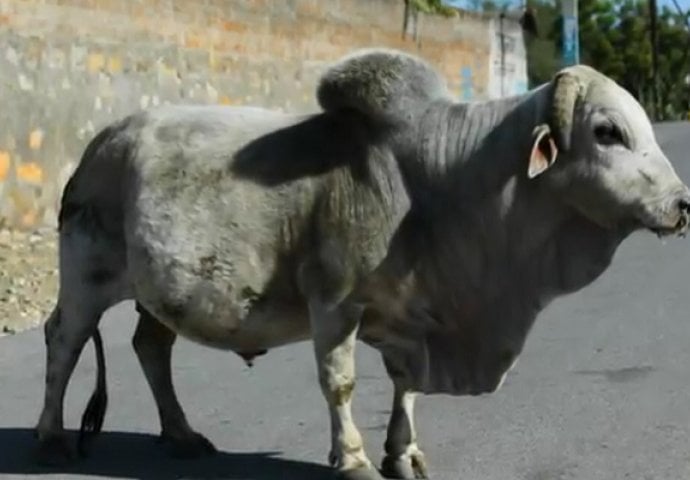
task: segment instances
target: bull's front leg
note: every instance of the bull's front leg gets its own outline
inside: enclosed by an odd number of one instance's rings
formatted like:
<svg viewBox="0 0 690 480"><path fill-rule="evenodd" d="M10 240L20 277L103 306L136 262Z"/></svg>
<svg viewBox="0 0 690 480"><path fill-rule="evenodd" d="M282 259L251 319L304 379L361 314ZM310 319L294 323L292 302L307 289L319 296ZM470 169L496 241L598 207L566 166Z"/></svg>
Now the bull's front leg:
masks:
<svg viewBox="0 0 690 480"><path fill-rule="evenodd" d="M394 384L394 393L392 411L387 430L387 436L384 447L386 454L382 462L382 473L386 478L412 480L428 478L428 472L424 454L418 446L414 420L414 407L416 395L405 387L402 376L398 374L392 364L388 361L384 360L388 372Z"/></svg>
<svg viewBox="0 0 690 480"><path fill-rule="evenodd" d="M331 424L331 438L332 444L329 460L330 464L338 469L339 477L344 480L381 480L382 478L365 453L362 437L354 422L351 410L352 396L355 384L355 363L354 356L356 339L361 311L343 306L331 307L319 302L310 302L310 313L314 345L320 386L328 404Z"/></svg>

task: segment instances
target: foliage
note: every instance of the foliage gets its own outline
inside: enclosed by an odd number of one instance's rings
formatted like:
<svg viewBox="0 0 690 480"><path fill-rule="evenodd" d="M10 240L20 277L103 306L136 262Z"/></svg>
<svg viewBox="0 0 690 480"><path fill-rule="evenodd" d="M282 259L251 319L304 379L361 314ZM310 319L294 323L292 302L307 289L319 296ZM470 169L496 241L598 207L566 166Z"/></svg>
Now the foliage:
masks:
<svg viewBox="0 0 690 480"><path fill-rule="evenodd" d="M426 13L439 14L446 16L450 16L454 15L456 11L455 9L444 4L443 0L406 0L411 7L418 11Z"/></svg>
<svg viewBox="0 0 690 480"><path fill-rule="evenodd" d="M651 115L654 111L653 104L652 51L649 30L649 9L647 0L579 0L580 61L595 68L612 77L640 101ZM661 120L687 118L690 107L690 87L686 83L686 77L690 72L690 12L683 12L675 8L662 7L658 15L658 106L657 117ZM535 86L549 80L561 66L562 21L560 0L528 0L528 5L536 14L539 36L525 35L528 54L528 73L530 85ZM489 11L496 5L490 0L485 0L482 10Z"/></svg>

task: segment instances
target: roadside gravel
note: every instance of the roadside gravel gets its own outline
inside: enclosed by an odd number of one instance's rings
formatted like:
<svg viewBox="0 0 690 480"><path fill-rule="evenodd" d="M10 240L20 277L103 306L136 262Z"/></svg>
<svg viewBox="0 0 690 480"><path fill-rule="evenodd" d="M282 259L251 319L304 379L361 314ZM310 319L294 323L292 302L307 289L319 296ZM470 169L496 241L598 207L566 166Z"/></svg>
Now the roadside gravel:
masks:
<svg viewBox="0 0 690 480"><path fill-rule="evenodd" d="M58 286L57 277L57 231L46 228L34 231L0 230L0 336L14 333L36 327L42 324L54 305Z"/></svg>

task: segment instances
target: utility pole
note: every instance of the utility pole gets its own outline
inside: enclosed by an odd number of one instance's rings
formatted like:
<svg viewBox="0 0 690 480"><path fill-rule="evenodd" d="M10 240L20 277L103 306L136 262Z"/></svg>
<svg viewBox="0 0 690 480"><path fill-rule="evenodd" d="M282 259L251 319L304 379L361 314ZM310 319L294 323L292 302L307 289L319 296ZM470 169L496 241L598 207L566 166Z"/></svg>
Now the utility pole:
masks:
<svg viewBox="0 0 690 480"><path fill-rule="evenodd" d="M505 39L504 26L505 10L505 6L500 14L499 22L500 36L500 50L501 54L500 63L501 87L501 98L505 95L504 91L505 75L506 70L505 59Z"/></svg>
<svg viewBox="0 0 690 480"><path fill-rule="evenodd" d="M659 106L658 99L658 47L657 24L657 4L656 0L649 0L650 20L650 37L652 52L652 115L654 120L658 120L658 110Z"/></svg>
<svg viewBox="0 0 690 480"><path fill-rule="evenodd" d="M578 4L578 0L563 0L562 5L563 27L563 33L562 60L565 67L580 63L579 50Z"/></svg>

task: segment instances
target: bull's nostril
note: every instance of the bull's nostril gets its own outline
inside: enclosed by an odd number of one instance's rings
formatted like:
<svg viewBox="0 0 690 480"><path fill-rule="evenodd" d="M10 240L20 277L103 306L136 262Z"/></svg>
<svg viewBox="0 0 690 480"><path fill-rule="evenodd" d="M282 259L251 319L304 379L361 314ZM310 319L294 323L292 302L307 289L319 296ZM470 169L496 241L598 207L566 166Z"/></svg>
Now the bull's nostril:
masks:
<svg viewBox="0 0 690 480"><path fill-rule="evenodd" d="M684 212L690 212L690 198L682 198L678 200L677 205L679 209L680 210Z"/></svg>

